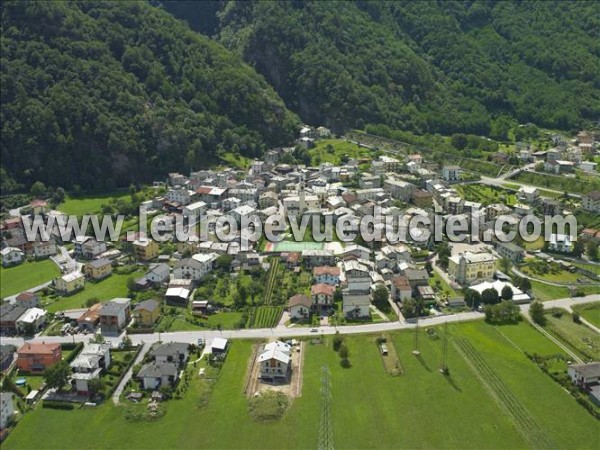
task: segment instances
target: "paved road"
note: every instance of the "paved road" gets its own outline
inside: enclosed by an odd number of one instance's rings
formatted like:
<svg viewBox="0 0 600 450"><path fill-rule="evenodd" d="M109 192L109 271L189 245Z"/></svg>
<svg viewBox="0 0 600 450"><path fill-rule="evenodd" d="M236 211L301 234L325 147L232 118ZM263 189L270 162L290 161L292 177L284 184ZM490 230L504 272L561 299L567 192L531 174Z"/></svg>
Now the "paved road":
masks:
<svg viewBox="0 0 600 450"><path fill-rule="evenodd" d="M506 179L502 177L496 178L485 176L482 175L478 183L504 188L504 185L508 183L526 187L532 187L544 190L550 192L560 194L564 194L564 191L557 190L546 187L537 186L520 182L512 179ZM569 193L569 196L575 198L581 198L580 194ZM539 196L544 197L544 194Z"/></svg>
<svg viewBox="0 0 600 450"><path fill-rule="evenodd" d="M269 329L256 329L226 330L220 331L212 330L128 335L134 344L146 344L160 341L165 342L175 341L179 342L196 343L200 337L206 341L215 337L222 337L232 339L246 339L289 338L308 336L331 335L337 332L342 334L377 333L414 328L416 324L407 322L386 322L336 327L332 326L315 328L305 327L295 327L289 328L282 326ZM445 322L452 323L483 319L483 313L473 311L454 314L429 317L419 320L420 327L445 324ZM552 301L544 302L545 308L560 307L570 310L572 305L600 301L600 294L594 294L586 297L572 298L565 298ZM31 339L31 341L60 342L89 342L90 335L76 335L74 336L43 336ZM19 346L24 342L23 338L2 338L3 344L11 344ZM121 341L122 337L110 337L105 339L116 345ZM528 314L530 304L520 305L522 313ZM311 332L312 328L318 331Z"/></svg>
<svg viewBox="0 0 600 450"><path fill-rule="evenodd" d="M144 345L141 350L138 354L135 360L132 365L128 370L115 390L112 396L112 400L115 405L118 405L120 401L120 397L126 385L131 378L133 374L133 367L137 364L141 363L145 355L149 349L150 346Z"/></svg>

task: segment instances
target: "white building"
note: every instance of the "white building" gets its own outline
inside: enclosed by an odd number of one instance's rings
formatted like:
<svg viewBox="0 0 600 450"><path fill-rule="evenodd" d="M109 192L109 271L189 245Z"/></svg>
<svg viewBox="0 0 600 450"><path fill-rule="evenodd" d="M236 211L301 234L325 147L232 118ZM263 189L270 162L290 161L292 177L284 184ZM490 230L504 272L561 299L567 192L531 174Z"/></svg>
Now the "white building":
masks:
<svg viewBox="0 0 600 450"><path fill-rule="evenodd" d="M461 179L462 169L458 166L451 165L449 166L444 166L442 170L442 177L444 180L449 182L458 181Z"/></svg>
<svg viewBox="0 0 600 450"><path fill-rule="evenodd" d="M183 216L190 218L190 220L199 218L207 209L207 205L204 201L199 201L188 205L183 208Z"/></svg>
<svg viewBox="0 0 600 450"><path fill-rule="evenodd" d="M274 342L265 345L264 350L258 357L258 362L260 366L260 379L266 381L284 381L288 379L291 373L291 347L281 342Z"/></svg>
<svg viewBox="0 0 600 450"><path fill-rule="evenodd" d="M36 241L33 246L35 258L40 259L48 257L57 254L56 243L52 240L48 240L46 241Z"/></svg>
<svg viewBox="0 0 600 450"><path fill-rule="evenodd" d="M38 332L44 325L46 321L46 311L42 309L34 307L28 309L18 318L16 322L17 330L22 333L30 331Z"/></svg>
<svg viewBox="0 0 600 450"><path fill-rule="evenodd" d="M369 268L361 262L354 260L343 261L343 270L347 289L352 292L360 292L369 293L372 282L369 272Z"/></svg>
<svg viewBox="0 0 600 450"><path fill-rule="evenodd" d="M593 191L586 194L582 196L582 207L585 211L594 212L600 213L600 191Z"/></svg>
<svg viewBox="0 0 600 450"><path fill-rule="evenodd" d="M180 260L175 266L173 274L176 279L189 279L197 281L207 274L212 271L214 263L219 256L217 253L200 253L194 255L190 258Z"/></svg>
<svg viewBox="0 0 600 450"><path fill-rule="evenodd" d="M347 291L343 291L343 297L342 308L344 316L348 318L366 318L370 316L370 295L367 293L359 293Z"/></svg>
<svg viewBox="0 0 600 450"><path fill-rule="evenodd" d="M13 394L9 392L0 392L0 430L7 428L12 422L14 417Z"/></svg>
<svg viewBox="0 0 600 450"><path fill-rule="evenodd" d="M572 238L568 235L552 233L548 242L549 250L561 252L568 253L572 252L573 248L573 242Z"/></svg>
<svg viewBox="0 0 600 450"><path fill-rule="evenodd" d="M513 295L512 300L516 303L526 303L532 300L529 295L513 285L513 283L497 280L492 282L487 281L477 284L469 286L469 288L474 290L481 294L488 289L494 289L498 293L498 297L500 297L503 289L507 286L512 289Z"/></svg>
<svg viewBox="0 0 600 450"><path fill-rule="evenodd" d="M6 247L0 251L0 255L2 259L2 266L5 267L12 265L20 264L24 257L24 252L17 248L13 247Z"/></svg>

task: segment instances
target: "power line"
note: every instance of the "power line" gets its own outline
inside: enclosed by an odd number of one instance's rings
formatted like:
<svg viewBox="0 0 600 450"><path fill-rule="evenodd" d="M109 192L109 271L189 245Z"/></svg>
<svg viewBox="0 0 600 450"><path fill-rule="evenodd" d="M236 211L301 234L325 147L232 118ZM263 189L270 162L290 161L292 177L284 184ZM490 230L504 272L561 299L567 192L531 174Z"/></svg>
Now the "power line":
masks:
<svg viewBox="0 0 600 450"><path fill-rule="evenodd" d="M323 366L321 369L321 397L322 402L321 407L321 413L319 435L318 450L334 450L333 431L333 427L331 413L331 397L332 399L331 389L330 374L328 366Z"/></svg>
<svg viewBox="0 0 600 450"><path fill-rule="evenodd" d="M413 352L412 350L413 355L418 356L420 355L419 344L419 319L417 315L416 323L414 339L414 347Z"/></svg>
<svg viewBox="0 0 600 450"><path fill-rule="evenodd" d="M447 350L448 328L448 322L446 321L444 325L443 347L443 356L442 365L440 371L442 374L447 375L449 374L449 371L447 363Z"/></svg>

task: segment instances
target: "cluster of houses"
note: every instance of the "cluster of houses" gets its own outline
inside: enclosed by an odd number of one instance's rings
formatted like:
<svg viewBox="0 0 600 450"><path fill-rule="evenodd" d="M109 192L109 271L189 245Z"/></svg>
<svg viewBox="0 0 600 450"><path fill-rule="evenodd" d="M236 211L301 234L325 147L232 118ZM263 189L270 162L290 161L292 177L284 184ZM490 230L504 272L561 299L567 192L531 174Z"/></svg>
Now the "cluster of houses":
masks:
<svg viewBox="0 0 600 450"><path fill-rule="evenodd" d="M598 144L597 135L586 131L581 131L576 138L569 142L563 137L559 135L552 136L554 147L548 150L529 154L528 160L535 158L544 160L544 171L556 175L573 173L577 169L589 173L593 173L597 172L597 163L589 160L596 154ZM526 150L522 150L522 158L527 155Z"/></svg>
<svg viewBox="0 0 600 450"><path fill-rule="evenodd" d="M40 308L40 298L34 293L28 292L24 292L16 296L13 303L6 302L0 305L0 328L3 335L23 334L28 335L33 335L42 329L46 324L46 311Z"/></svg>
<svg viewBox="0 0 600 450"><path fill-rule="evenodd" d="M134 240L122 242L121 251L127 246L138 261L147 264L147 274L135 280L135 289L166 288L164 299L154 299L124 308L119 302L93 306L76 320L81 327L91 330L99 325L103 333L119 333L134 317L136 322L150 329L161 314L161 304L177 307L192 307L195 313L204 314L210 310L207 299L192 300L194 288L212 271L221 256L227 255L232 269L259 267L266 256L280 253L275 245L260 251L256 246L242 247L238 241L220 242L216 235L216 219L226 216L239 223L243 218L255 215L263 220L277 213L317 216L356 225L364 217L378 211L397 220L396 237L390 237L374 250L352 244L330 243L321 247L283 255L290 266L302 265L313 270L314 283L309 295L298 294L288 300L292 318L301 319L312 313L323 315L332 312L336 290L341 292L343 314L348 318L368 317L372 291L379 284L385 285L397 300L417 298L434 304L436 297L413 256L425 252L420 237L432 229L423 225L408 231L409 219L418 216L432 218L439 213L445 219L462 217L469 223L476 218L482 225L476 240L487 240L495 219L501 216L509 229L516 229L522 217L536 213L557 214L562 212L562 203L553 199L542 199L537 188L521 187L517 193L518 203L510 207L501 203L485 205L463 199L453 185L463 178L463 170L458 166L428 162L419 154L388 156L379 155L371 160L349 159L342 164L323 163L313 167L281 163L289 148L267 150L263 160L254 160L247 171L233 169L193 171L189 176L171 172L164 182L155 182L161 193L139 205L146 212L161 212L173 220L180 214L189 225L206 218L207 236L195 236L184 242L173 241L178 251L171 255L160 255L159 243L140 234ZM121 254L119 250L90 236L75 236L71 254L55 254L60 237L52 230L53 250L41 248L42 243L26 243L22 221L18 217L2 221L2 265L18 264L28 253L55 258L64 273L53 281L57 294L68 295L85 288L86 282L97 282L111 276ZM492 281L498 257L506 257L517 263L524 256L524 249L512 243L493 242L495 253L453 255L449 262L448 275L459 284L470 285L483 281ZM2 310L11 330L18 330L17 322L32 323L35 328L42 326L43 316L39 312L9 311ZM310 146L312 141L330 135L329 129L304 126L300 133L300 144ZM555 234L549 244L549 250L569 252L574 248L572 237ZM65 220L59 211L50 211L45 201L33 200L28 211ZM542 155L549 161L562 161L560 151L573 154L575 147L556 142L556 149ZM589 211L599 211L600 194L592 192L582 197L582 207ZM577 149L583 153L594 151L595 141L584 133L579 135ZM374 230L384 230L385 223L374 223ZM527 149L520 149L521 159L526 157Z"/></svg>

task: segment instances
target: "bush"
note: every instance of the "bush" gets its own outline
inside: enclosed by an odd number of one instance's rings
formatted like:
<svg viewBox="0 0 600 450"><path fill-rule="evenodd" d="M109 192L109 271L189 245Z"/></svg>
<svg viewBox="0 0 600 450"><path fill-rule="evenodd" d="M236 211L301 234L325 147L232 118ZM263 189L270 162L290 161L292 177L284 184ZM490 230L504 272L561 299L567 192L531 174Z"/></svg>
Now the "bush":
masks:
<svg viewBox="0 0 600 450"><path fill-rule="evenodd" d="M74 407L73 403L60 401L50 400L44 400L42 404L43 409L44 408L48 408L66 410L73 410L75 406Z"/></svg>
<svg viewBox="0 0 600 450"><path fill-rule="evenodd" d="M575 312L573 312L572 317L574 323L580 324L581 322L581 318L579 313Z"/></svg>
<svg viewBox="0 0 600 450"><path fill-rule="evenodd" d="M333 339L333 348L335 352L339 351L343 343L343 337L338 334L336 334Z"/></svg>
<svg viewBox="0 0 600 450"><path fill-rule="evenodd" d="M349 356L349 350L347 346L345 345L341 345L339 349L339 354L342 359L347 359Z"/></svg>
<svg viewBox="0 0 600 450"><path fill-rule="evenodd" d="M285 411L289 406L289 400L283 393L274 391L266 391L260 395L249 400L249 411L254 420L266 422L273 421L281 418Z"/></svg>
<svg viewBox="0 0 600 450"><path fill-rule="evenodd" d="M351 363L349 359L347 358L342 358L340 362L341 367L346 369L351 367Z"/></svg>

